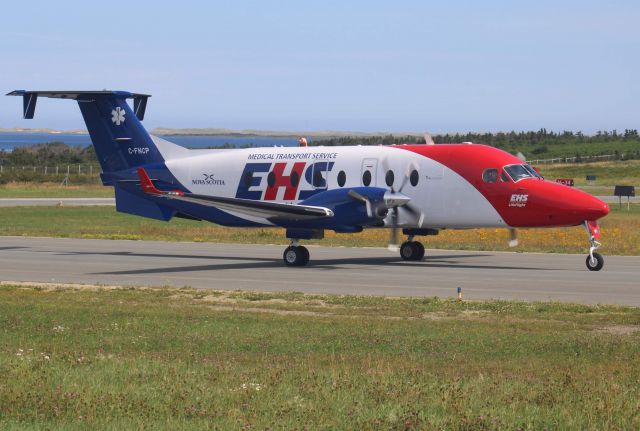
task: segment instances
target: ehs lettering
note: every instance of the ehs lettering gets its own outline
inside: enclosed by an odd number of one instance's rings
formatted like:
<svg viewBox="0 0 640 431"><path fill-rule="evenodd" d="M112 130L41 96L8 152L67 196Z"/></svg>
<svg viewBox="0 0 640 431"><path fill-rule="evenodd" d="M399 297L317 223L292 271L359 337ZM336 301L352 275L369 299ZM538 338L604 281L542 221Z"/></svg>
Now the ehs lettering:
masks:
<svg viewBox="0 0 640 431"><path fill-rule="evenodd" d="M516 207L520 208L525 207L528 201L528 195L526 194L512 194L509 204L509 207Z"/></svg>
<svg viewBox="0 0 640 431"><path fill-rule="evenodd" d="M285 162L269 163L247 163L242 173L236 194L237 198L260 200L277 200L279 189L284 188L283 200L303 200L327 188L327 173L332 170L334 163L322 161L309 164L302 162L289 163Z"/></svg>

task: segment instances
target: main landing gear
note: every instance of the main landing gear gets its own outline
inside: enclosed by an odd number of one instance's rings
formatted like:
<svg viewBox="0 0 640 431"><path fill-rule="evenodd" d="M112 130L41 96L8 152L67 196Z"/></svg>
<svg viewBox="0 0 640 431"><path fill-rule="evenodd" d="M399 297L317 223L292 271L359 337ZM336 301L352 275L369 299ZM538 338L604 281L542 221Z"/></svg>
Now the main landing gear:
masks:
<svg viewBox="0 0 640 431"><path fill-rule="evenodd" d="M585 221L585 228L589 235L590 248L589 249L589 254L586 259L586 264L587 268L591 271L599 271L603 268L604 262L604 257L595 251L602 245L596 239L596 237L599 237L599 228L597 224L598 223Z"/></svg>
<svg viewBox="0 0 640 431"><path fill-rule="evenodd" d="M289 247L286 248L283 254L283 259L285 264L290 267L297 266L305 266L309 261L310 256L309 252L307 248L299 245L298 241L294 240Z"/></svg>
<svg viewBox="0 0 640 431"><path fill-rule="evenodd" d="M407 241L403 243L400 247L400 255L403 260L410 261L419 261L423 259L425 253L425 249L422 243L417 241L413 241L413 236L410 236Z"/></svg>

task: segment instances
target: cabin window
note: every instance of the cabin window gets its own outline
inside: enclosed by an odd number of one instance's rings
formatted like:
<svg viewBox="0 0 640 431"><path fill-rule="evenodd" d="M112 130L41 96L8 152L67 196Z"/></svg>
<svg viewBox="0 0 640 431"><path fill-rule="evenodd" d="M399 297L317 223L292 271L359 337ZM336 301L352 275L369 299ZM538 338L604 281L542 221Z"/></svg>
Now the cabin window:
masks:
<svg viewBox="0 0 640 431"><path fill-rule="evenodd" d="M385 176L385 181L388 187L392 187L394 182L394 174L392 170L388 170Z"/></svg>
<svg viewBox="0 0 640 431"><path fill-rule="evenodd" d="M494 168L489 168L484 170L482 176L483 182L488 183L493 183L497 182L498 176L498 170Z"/></svg>
<svg viewBox="0 0 640 431"><path fill-rule="evenodd" d="M368 170L366 170L363 174L362 178L362 182L364 186L368 186L371 184L372 176L371 172Z"/></svg>
<svg viewBox="0 0 640 431"><path fill-rule="evenodd" d="M294 171L295 172L292 172L290 176L290 180L291 186L296 187L297 187L299 183L300 177L298 172Z"/></svg>
<svg viewBox="0 0 640 431"><path fill-rule="evenodd" d="M269 187L274 187L276 182L276 176L274 172L272 171L268 173L267 179L267 183Z"/></svg>
<svg viewBox="0 0 640 431"><path fill-rule="evenodd" d="M413 170L411 173L409 178L410 180L411 185L415 187L418 184L419 180L419 174L417 170Z"/></svg>
<svg viewBox="0 0 640 431"><path fill-rule="evenodd" d="M313 186L317 188L320 188L325 186L324 181L323 174L322 176L322 171L318 169L316 169L315 171L314 169L313 180Z"/></svg>
<svg viewBox="0 0 640 431"><path fill-rule="evenodd" d="M337 177L337 181L339 186L342 187L345 185L346 181L346 174L344 171L340 171Z"/></svg>

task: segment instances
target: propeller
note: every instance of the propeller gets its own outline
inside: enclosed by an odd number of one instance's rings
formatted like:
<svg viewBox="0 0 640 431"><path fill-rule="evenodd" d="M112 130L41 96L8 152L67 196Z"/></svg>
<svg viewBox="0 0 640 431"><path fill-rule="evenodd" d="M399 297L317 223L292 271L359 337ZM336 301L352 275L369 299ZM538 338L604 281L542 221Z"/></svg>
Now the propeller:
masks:
<svg viewBox="0 0 640 431"><path fill-rule="evenodd" d="M512 248L517 247L519 243L517 236L517 231L514 227L509 229L510 238L508 244L509 247ZM517 158L524 162L527 162L526 157L522 152L518 152L516 155Z"/></svg>
<svg viewBox="0 0 640 431"><path fill-rule="evenodd" d="M432 136L427 132L424 133L425 143L427 145L435 145L435 143Z"/></svg>
<svg viewBox="0 0 640 431"><path fill-rule="evenodd" d="M412 160L406 170L402 181L397 191L393 188L393 183L390 187L390 193L385 193L385 204L390 210L390 225L391 229L388 250L395 251L399 250L398 241L398 230L399 208L402 208L410 214L418 218L418 225L422 225L424 219L424 215L422 211L415 208L410 202L410 198L402 194L402 190L410 180L410 176L413 171L418 171L419 165ZM388 161L386 157L381 160L381 165L385 173L389 171Z"/></svg>
<svg viewBox="0 0 640 431"><path fill-rule="evenodd" d="M517 236L517 230L513 228L509 229L509 231L510 235L509 246L510 247L512 248L517 246L519 242Z"/></svg>
<svg viewBox="0 0 640 431"><path fill-rule="evenodd" d="M370 200L366 197L362 195L354 190L350 190L347 194L352 198L357 201L359 201L365 204L366 208L367 216L370 218L374 217L373 216L372 206Z"/></svg>

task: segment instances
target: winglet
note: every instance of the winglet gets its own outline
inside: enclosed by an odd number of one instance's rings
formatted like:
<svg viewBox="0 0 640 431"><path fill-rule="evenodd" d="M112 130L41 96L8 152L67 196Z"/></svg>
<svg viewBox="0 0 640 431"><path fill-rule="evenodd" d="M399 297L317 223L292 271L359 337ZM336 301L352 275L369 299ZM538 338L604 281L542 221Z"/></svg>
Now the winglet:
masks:
<svg viewBox="0 0 640 431"><path fill-rule="evenodd" d="M144 168L140 167L137 170L137 171L141 186L144 192L150 194L162 194L162 192L155 187Z"/></svg>

